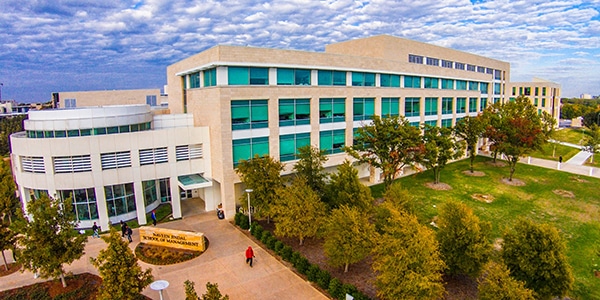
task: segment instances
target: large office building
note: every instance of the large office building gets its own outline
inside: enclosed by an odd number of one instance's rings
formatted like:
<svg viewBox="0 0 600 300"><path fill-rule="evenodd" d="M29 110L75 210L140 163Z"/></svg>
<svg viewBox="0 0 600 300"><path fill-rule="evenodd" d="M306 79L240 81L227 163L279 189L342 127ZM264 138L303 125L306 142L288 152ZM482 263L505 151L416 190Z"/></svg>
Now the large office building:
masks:
<svg viewBox="0 0 600 300"><path fill-rule="evenodd" d="M510 63L460 51L391 36L384 35L327 45L324 52L317 52L219 45L168 66L167 77L168 111L174 115L159 116L157 111L144 106L85 108L80 106L127 103L127 93L120 95L117 90L106 99L100 94L60 93L56 96L62 107L78 108L31 113L25 132L13 136L13 162L20 191L24 202L40 191L58 195L75 194L77 211L83 228L98 219L103 225L110 221L137 218L140 224L146 224L145 213L160 203L159 199L170 202L176 218L181 216L180 199L190 196L203 198L206 210L213 210L220 203L227 218L232 218L246 188L234 170L238 163L258 155L268 155L287 164L284 174L289 174L296 160L297 148L312 144L328 154L326 168L331 171L349 157L342 150L343 146L352 145L356 129L369 123L373 116L405 116L415 127L424 124L451 127L462 117L476 115L488 105L510 99ZM380 179L380 171L358 165L359 176L377 183ZM169 117L186 119L185 126L166 127L161 120ZM142 101L150 92L140 91L136 101ZM186 186L186 176L195 178L199 181ZM123 118L112 118L114 113ZM153 185L154 191L146 192Z"/></svg>
<svg viewBox="0 0 600 300"><path fill-rule="evenodd" d="M558 83L553 82L538 78L533 78L532 82L508 82L507 87L507 97L512 100L519 96L524 96L530 99L539 112L545 111L557 120L560 118L560 110L561 88Z"/></svg>

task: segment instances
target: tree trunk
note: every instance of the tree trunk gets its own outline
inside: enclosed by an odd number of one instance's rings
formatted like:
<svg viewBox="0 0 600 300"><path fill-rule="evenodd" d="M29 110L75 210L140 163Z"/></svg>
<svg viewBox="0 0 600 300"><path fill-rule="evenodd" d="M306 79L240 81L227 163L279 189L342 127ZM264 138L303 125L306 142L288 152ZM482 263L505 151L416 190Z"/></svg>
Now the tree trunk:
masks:
<svg viewBox="0 0 600 300"><path fill-rule="evenodd" d="M345 264L344 273L347 273L348 272L349 264L350 263L347 263Z"/></svg>
<svg viewBox="0 0 600 300"><path fill-rule="evenodd" d="M554 143L553 148L553 153L552 157L555 157L556 147L556 143Z"/></svg>
<svg viewBox="0 0 600 300"><path fill-rule="evenodd" d="M301 237L299 239L299 245L301 245L302 247L303 243L304 239L305 238Z"/></svg>
<svg viewBox="0 0 600 300"><path fill-rule="evenodd" d="M63 286L63 288L66 288L67 286L66 281L64 275L65 274L61 274L60 276L61 282Z"/></svg>
<svg viewBox="0 0 600 300"><path fill-rule="evenodd" d="M8 271L8 266L5 256L4 250L2 250L2 255L5 267L5 270Z"/></svg>
<svg viewBox="0 0 600 300"><path fill-rule="evenodd" d="M472 153L470 159L470 172L472 173L474 172L474 168L473 166L475 157L474 153Z"/></svg>
<svg viewBox="0 0 600 300"><path fill-rule="evenodd" d="M440 169L439 171L438 167L434 167L433 169L434 175L434 184L438 184L439 182L439 181L440 175L439 177Z"/></svg>
<svg viewBox="0 0 600 300"><path fill-rule="evenodd" d="M514 172L516 167L517 159L509 159L510 168L510 172L509 181L513 182L512 181Z"/></svg>

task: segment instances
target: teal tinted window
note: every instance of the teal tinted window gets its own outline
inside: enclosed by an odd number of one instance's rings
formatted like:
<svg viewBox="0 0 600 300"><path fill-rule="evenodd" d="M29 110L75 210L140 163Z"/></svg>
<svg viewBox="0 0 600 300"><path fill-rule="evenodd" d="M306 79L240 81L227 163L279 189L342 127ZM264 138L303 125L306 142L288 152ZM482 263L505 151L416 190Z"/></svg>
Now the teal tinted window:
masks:
<svg viewBox="0 0 600 300"><path fill-rule="evenodd" d="M481 98L480 101L480 111L483 111L487 106L487 98Z"/></svg>
<svg viewBox="0 0 600 300"><path fill-rule="evenodd" d="M381 109L381 116L385 118L386 117L390 117L399 116L399 98L395 97L396 98L387 98L383 97L381 101L382 104Z"/></svg>
<svg viewBox="0 0 600 300"><path fill-rule="evenodd" d="M189 75L190 84L190 88L199 88L200 86L200 74L201 73L197 72Z"/></svg>
<svg viewBox="0 0 600 300"><path fill-rule="evenodd" d="M441 122L441 126L447 128L453 127L452 126L452 119L442 119Z"/></svg>
<svg viewBox="0 0 600 300"><path fill-rule="evenodd" d="M94 128L94 135L105 135L106 133L106 128Z"/></svg>
<svg viewBox="0 0 600 300"><path fill-rule="evenodd" d="M346 86L346 82L347 80L346 76L346 72L342 71L333 71L333 85L336 86Z"/></svg>
<svg viewBox="0 0 600 300"><path fill-rule="evenodd" d="M117 126L111 126L113 127L108 127L107 129L107 133L110 134L117 134L119 131Z"/></svg>
<svg viewBox="0 0 600 300"><path fill-rule="evenodd" d="M493 102L494 104L500 102L500 98L493 98Z"/></svg>
<svg viewBox="0 0 600 300"><path fill-rule="evenodd" d="M352 86L375 86L375 74L373 73L357 72L352 72Z"/></svg>
<svg viewBox="0 0 600 300"><path fill-rule="evenodd" d="M415 127L420 127L420 123L418 122L410 122L409 125Z"/></svg>
<svg viewBox="0 0 600 300"><path fill-rule="evenodd" d="M319 70L318 73L318 85L329 86L333 85L334 86L346 86L346 72L342 71Z"/></svg>
<svg viewBox="0 0 600 300"><path fill-rule="evenodd" d="M259 137L257 138L235 140L232 141L233 152L233 156L234 168L238 165L241 160L247 160L252 158L256 155L259 155L261 157L269 154L269 148L268 137Z"/></svg>
<svg viewBox="0 0 600 300"><path fill-rule="evenodd" d="M323 98L319 100L319 113L320 123L345 122L345 98Z"/></svg>
<svg viewBox="0 0 600 300"><path fill-rule="evenodd" d="M471 90L478 90L479 88L479 83L474 81L469 81L468 85L468 89Z"/></svg>
<svg viewBox="0 0 600 300"><path fill-rule="evenodd" d="M54 131L45 131L44 133L44 137L47 138L53 138L54 136Z"/></svg>
<svg viewBox="0 0 600 300"><path fill-rule="evenodd" d="M380 74L380 86L383 87L400 87L400 77L399 75L385 74Z"/></svg>
<svg viewBox="0 0 600 300"><path fill-rule="evenodd" d="M406 99L405 97L405 115L406 117L419 116L420 114L420 98L411 97L407 97Z"/></svg>
<svg viewBox="0 0 600 300"><path fill-rule="evenodd" d="M538 98L534 98L534 106L538 106Z"/></svg>
<svg viewBox="0 0 600 300"><path fill-rule="evenodd" d="M249 83L249 71L247 67L228 67L228 84L231 85L248 85Z"/></svg>
<svg viewBox="0 0 600 300"><path fill-rule="evenodd" d="M453 98L448 97L444 97L443 99L442 97L442 114L452 114L453 106L452 107Z"/></svg>
<svg viewBox="0 0 600 300"><path fill-rule="evenodd" d="M456 113L465 113L466 111L466 98L457 98L456 101Z"/></svg>
<svg viewBox="0 0 600 300"><path fill-rule="evenodd" d="M231 103L232 130L248 129L255 128L264 128L268 127L268 104L267 100L233 100Z"/></svg>
<svg viewBox="0 0 600 300"><path fill-rule="evenodd" d="M461 80L456 80L456 89L459 90L467 90L467 81Z"/></svg>
<svg viewBox="0 0 600 300"><path fill-rule="evenodd" d="M124 126L120 126L119 129L120 133L125 133L130 131L130 129L129 125L122 125Z"/></svg>
<svg viewBox="0 0 600 300"><path fill-rule="evenodd" d="M545 107L546 105L546 98L542 98L541 105L541 107Z"/></svg>
<svg viewBox="0 0 600 300"><path fill-rule="evenodd" d="M268 78L268 68L250 68L250 77L249 79L250 85L268 85L269 81Z"/></svg>
<svg viewBox="0 0 600 300"><path fill-rule="evenodd" d="M320 132L320 138L319 142L320 146L320 150L324 151L328 154L340 153L345 145L345 131L343 130L323 131Z"/></svg>
<svg viewBox="0 0 600 300"><path fill-rule="evenodd" d="M477 110L477 98L469 98L469 112L476 112Z"/></svg>
<svg viewBox="0 0 600 300"><path fill-rule="evenodd" d="M139 124L134 124L130 126L131 132L135 132L139 131Z"/></svg>
<svg viewBox="0 0 600 300"><path fill-rule="evenodd" d="M425 125L434 126L434 127L437 126L437 120L428 120L424 122Z"/></svg>
<svg viewBox="0 0 600 300"><path fill-rule="evenodd" d="M501 94L501 84L499 83L494 83L494 94L497 95Z"/></svg>
<svg viewBox="0 0 600 300"><path fill-rule="evenodd" d="M205 70L203 71L204 81L204 85L205 87L216 86L217 82L216 73L216 68L212 68L212 69Z"/></svg>
<svg viewBox="0 0 600 300"><path fill-rule="evenodd" d="M79 130L68 130L67 133L68 137L74 137L79 136Z"/></svg>
<svg viewBox="0 0 600 300"><path fill-rule="evenodd" d="M280 99L279 104L279 126L288 126L303 125L310 124L310 99Z"/></svg>
<svg viewBox="0 0 600 300"><path fill-rule="evenodd" d="M404 87L407 88L420 88L421 86L421 77L413 76L404 76Z"/></svg>
<svg viewBox="0 0 600 300"><path fill-rule="evenodd" d="M374 112L374 98L354 98L353 103L353 117L354 121L363 120L369 120L373 118Z"/></svg>
<svg viewBox="0 0 600 300"><path fill-rule="evenodd" d="M80 131L80 135L83 136L90 136L91 134L91 129L81 129Z"/></svg>
<svg viewBox="0 0 600 300"><path fill-rule="evenodd" d="M486 94L488 93L488 89L489 85L490 84L482 82L478 85L480 86L480 90L482 94Z"/></svg>
<svg viewBox="0 0 600 300"><path fill-rule="evenodd" d="M434 89L438 89L439 87L439 79L437 78L424 77L424 86L425 88Z"/></svg>
<svg viewBox="0 0 600 300"><path fill-rule="evenodd" d="M288 161L297 159L296 155L299 153L297 149L303 146L310 145L310 133L299 133L301 134L284 135L280 136L280 161Z"/></svg>
<svg viewBox="0 0 600 300"><path fill-rule="evenodd" d="M454 89L454 80L450 79L442 79L442 89Z"/></svg>
<svg viewBox="0 0 600 300"><path fill-rule="evenodd" d="M438 99L439 98L427 97L425 99L425 115L437 115L437 111Z"/></svg>
<svg viewBox="0 0 600 300"><path fill-rule="evenodd" d="M277 71L277 85L293 85L294 83L294 69L290 69L278 68Z"/></svg>
<svg viewBox="0 0 600 300"><path fill-rule="evenodd" d="M311 83L311 71L309 70L301 69L297 69L295 70L294 79L295 85L310 85Z"/></svg>

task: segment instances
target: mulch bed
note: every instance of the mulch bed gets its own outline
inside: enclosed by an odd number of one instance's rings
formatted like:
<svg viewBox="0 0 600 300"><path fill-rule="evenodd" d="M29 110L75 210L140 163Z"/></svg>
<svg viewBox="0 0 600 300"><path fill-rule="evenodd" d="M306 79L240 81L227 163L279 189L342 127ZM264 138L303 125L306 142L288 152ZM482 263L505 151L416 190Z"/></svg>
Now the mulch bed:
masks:
<svg viewBox="0 0 600 300"><path fill-rule="evenodd" d="M502 183L513 186L524 186L526 185L524 181L517 179L513 178L512 180L509 180L509 178L502 178L501 181Z"/></svg>
<svg viewBox="0 0 600 300"><path fill-rule="evenodd" d="M464 175L476 177L482 177L486 175L484 172L480 171L475 171L471 172L470 170L466 170L462 172Z"/></svg>
<svg viewBox="0 0 600 300"><path fill-rule="evenodd" d="M16 272L20 270L21 266L20 264L16 263L9 263L8 266L8 270L6 270L6 268L4 265L0 266L0 277L6 276Z"/></svg>

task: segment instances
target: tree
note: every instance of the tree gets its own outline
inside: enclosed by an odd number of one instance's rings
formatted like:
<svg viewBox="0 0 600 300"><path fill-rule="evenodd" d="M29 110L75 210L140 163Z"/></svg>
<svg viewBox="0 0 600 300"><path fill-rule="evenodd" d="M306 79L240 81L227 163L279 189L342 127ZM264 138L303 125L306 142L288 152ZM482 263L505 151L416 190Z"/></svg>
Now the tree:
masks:
<svg viewBox="0 0 600 300"><path fill-rule="evenodd" d="M474 277L478 276L483 266L488 260L490 256L492 248L489 242L489 238L491 227L490 222L481 222L468 206L459 202L451 201L441 205L437 223L439 229L437 232L437 239L439 243L442 257L448 268L450 274L464 274Z"/></svg>
<svg viewBox="0 0 600 300"><path fill-rule="evenodd" d="M325 154L326 152L310 145L299 147L297 155L299 159L293 168L297 176L301 176L305 178L309 186L319 195L323 195L325 182L327 176L324 170L324 164L328 159Z"/></svg>
<svg viewBox="0 0 600 300"><path fill-rule="evenodd" d="M456 143L452 134L452 130L448 128L425 125L423 137L424 153L421 162L424 165L429 169L433 171L434 177L434 183L437 184L440 182L440 175L441 171L450 160L458 159L463 155L464 151L463 143Z"/></svg>
<svg viewBox="0 0 600 300"><path fill-rule="evenodd" d="M66 287L64 264L69 264L83 256L87 237L78 233L76 229L77 221L72 209L71 197L64 200L52 199L45 194L38 199L32 200L27 203L27 211L31 214L29 219L18 219L13 221L16 232L20 233L17 240L19 247L17 247L17 260L24 268L34 273L38 273L41 278L60 278L62 285Z"/></svg>
<svg viewBox="0 0 600 300"><path fill-rule="evenodd" d="M17 213L17 212L20 207L20 202L15 193L16 188L9 163L2 159L0 162L0 223L6 219L7 217L10 224L12 221L12 216Z"/></svg>
<svg viewBox="0 0 600 300"><path fill-rule="evenodd" d="M186 296L185 300L199 300L199 296L198 296L196 291L194 287L195 283L193 281L187 280L184 283L185 292Z"/></svg>
<svg viewBox="0 0 600 300"><path fill-rule="evenodd" d="M202 300L229 300L229 296L227 295L223 296L221 293L218 288L218 284L216 283L212 284L209 282L207 282L206 287L207 291L206 293L202 295Z"/></svg>
<svg viewBox="0 0 600 300"><path fill-rule="evenodd" d="M23 122L27 117L27 115L22 115L20 116L13 116L7 117L0 119L0 155L6 155L11 153L10 135L16 132L20 132L24 130L23 127Z"/></svg>
<svg viewBox="0 0 600 300"><path fill-rule="evenodd" d="M499 299L508 300L534 300L533 292L525 287L523 282L516 280L510 276L508 269L504 264L489 261L484 267L482 275L478 280L478 299L483 300L495 300Z"/></svg>
<svg viewBox="0 0 600 300"><path fill-rule="evenodd" d="M587 127L591 127L594 124L600 126L600 110L593 109L589 109L582 115L583 117L583 125Z"/></svg>
<svg viewBox="0 0 600 300"><path fill-rule="evenodd" d="M539 224L527 219L519 219L512 230L504 232L502 257L509 270L512 277L525 282L525 286L535 292L537 299L549 299L556 296L564 296L572 288L574 279L566 255L566 245L556 228L545 224Z"/></svg>
<svg viewBox="0 0 600 300"><path fill-rule="evenodd" d="M400 208L411 214L415 213L415 198L414 194L407 190L403 188L400 182L395 182L387 188L383 196L385 202L392 203L396 208Z"/></svg>
<svg viewBox="0 0 600 300"><path fill-rule="evenodd" d="M477 145L478 141L482 138L485 131L485 125L481 116L473 117L467 116L459 120L458 120L454 129L456 135L461 138L466 144L469 152L470 162L470 170L472 174L474 171L473 166L475 158L477 155Z"/></svg>
<svg viewBox="0 0 600 300"><path fill-rule="evenodd" d="M358 171L352 166L350 162L346 160L343 164L339 165L336 173L330 175L330 181L325 188L325 195L324 197L330 208L337 208L344 205L359 207L360 210L366 213L371 212L373 205L373 200L370 189L361 183L360 182L358 176Z"/></svg>
<svg viewBox="0 0 600 300"><path fill-rule="evenodd" d="M14 249L15 244L16 240L16 233L10 229L4 221L0 220L0 249L2 252L2 256L5 268L8 272L8 264L6 260L4 251L10 249Z"/></svg>
<svg viewBox="0 0 600 300"><path fill-rule="evenodd" d="M98 270L102 279L102 286L99 290L98 299L138 299L141 292L153 281L152 270L150 269L143 271L138 263L138 260L133 252L122 238L115 228L111 226L109 235L100 237L108 244L107 248L100 250L97 258L90 258L91 262Z"/></svg>
<svg viewBox="0 0 600 300"><path fill-rule="evenodd" d="M373 251L373 261L372 268L377 274L375 284L377 288L377 296L381 299L440 299L444 293L444 287L442 279L442 271L446 267L440 256L436 239L432 230L419 223L415 216L394 208L389 203L384 203L383 206L390 210L390 216L384 230L383 235L379 238Z"/></svg>
<svg viewBox="0 0 600 300"><path fill-rule="evenodd" d="M547 121L553 118L544 118L540 117L528 98L520 95L515 101L504 104L500 107L500 122L497 130L500 138L497 146L499 152L504 154L507 158L510 169L509 181L513 181L512 180L519 158L535 150L541 150L542 145L547 142L548 135L547 128L551 127L541 121L545 120Z"/></svg>
<svg viewBox="0 0 600 300"><path fill-rule="evenodd" d="M408 165L412 166L416 162L418 162L423 149L420 135L420 131L417 127L411 126L408 120L402 116L398 117L381 118L375 114L372 121L372 125L368 125L358 128L354 140L354 145L349 147L344 148L347 153L356 159L361 163L366 163L375 168L381 169L384 180L384 184L386 187L390 185L402 168Z"/></svg>
<svg viewBox="0 0 600 300"><path fill-rule="evenodd" d="M305 238L315 236L323 224L326 210L326 206L306 182L304 178L297 178L290 186L279 188L276 193L276 199L272 207L272 211L276 222L274 233L280 236L299 238L299 244L302 245Z"/></svg>
<svg viewBox="0 0 600 300"><path fill-rule="evenodd" d="M254 208L253 216L259 218L266 217L268 222L271 215L270 208L276 197L276 190L283 186L283 180L280 175L284 168L283 164L269 156L259 157L257 154L254 158L240 162L236 171L247 188L252 189L252 205ZM240 199L243 208L247 210L246 193Z"/></svg>
<svg viewBox="0 0 600 300"><path fill-rule="evenodd" d="M503 138L503 135L499 129L501 125L500 110L502 106L502 102L497 102L485 108L481 115L482 122L485 129L483 137L488 139L489 148L492 153L493 161L496 162L497 156L499 149L498 145L499 145Z"/></svg>
<svg viewBox="0 0 600 300"><path fill-rule="evenodd" d="M344 272L348 272L349 265L361 261L371 252L376 233L374 225L369 222L369 215L365 214L357 208L344 205L339 208L333 210L326 224L324 243L324 251L329 260L330 264L335 267L344 266Z"/></svg>
<svg viewBox="0 0 600 300"><path fill-rule="evenodd" d="M597 124L593 124L590 126L590 130L588 135L585 139L584 145L584 149L589 152L592 153L591 159L591 163L593 163L594 154L596 153L600 153L600 126L596 125Z"/></svg>

